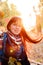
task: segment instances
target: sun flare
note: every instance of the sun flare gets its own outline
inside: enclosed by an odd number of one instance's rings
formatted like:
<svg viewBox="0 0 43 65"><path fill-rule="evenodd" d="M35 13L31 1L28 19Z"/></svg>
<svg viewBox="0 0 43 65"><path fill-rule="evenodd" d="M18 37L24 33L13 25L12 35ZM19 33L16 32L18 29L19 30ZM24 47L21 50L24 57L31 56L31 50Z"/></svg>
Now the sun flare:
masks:
<svg viewBox="0 0 43 65"><path fill-rule="evenodd" d="M36 23L36 13L34 12L34 8L33 8L34 6L36 11L37 10L38 12L39 9L38 8L39 0L11 0L13 1L9 0L7 1L10 3L14 3L15 4L18 11L20 12L21 16L20 17L22 18L22 22L25 29L29 31L34 27L35 27Z"/></svg>

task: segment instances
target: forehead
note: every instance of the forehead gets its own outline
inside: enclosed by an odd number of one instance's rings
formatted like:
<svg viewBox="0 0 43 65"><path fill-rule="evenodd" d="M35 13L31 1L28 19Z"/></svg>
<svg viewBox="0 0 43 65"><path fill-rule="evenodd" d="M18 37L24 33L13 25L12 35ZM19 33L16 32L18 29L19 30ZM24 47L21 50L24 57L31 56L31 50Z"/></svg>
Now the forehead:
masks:
<svg viewBox="0 0 43 65"><path fill-rule="evenodd" d="M16 18L12 20L12 24L10 25L14 24L12 25L19 25L19 27L21 23L21 19L20 18Z"/></svg>

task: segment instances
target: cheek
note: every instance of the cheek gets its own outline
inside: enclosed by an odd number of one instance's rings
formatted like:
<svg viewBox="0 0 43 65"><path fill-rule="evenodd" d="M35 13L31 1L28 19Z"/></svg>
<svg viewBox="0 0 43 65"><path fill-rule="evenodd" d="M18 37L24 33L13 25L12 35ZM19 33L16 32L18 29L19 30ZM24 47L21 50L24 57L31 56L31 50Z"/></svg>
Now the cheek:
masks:
<svg viewBox="0 0 43 65"><path fill-rule="evenodd" d="M15 27L11 26L11 30L14 34Z"/></svg>

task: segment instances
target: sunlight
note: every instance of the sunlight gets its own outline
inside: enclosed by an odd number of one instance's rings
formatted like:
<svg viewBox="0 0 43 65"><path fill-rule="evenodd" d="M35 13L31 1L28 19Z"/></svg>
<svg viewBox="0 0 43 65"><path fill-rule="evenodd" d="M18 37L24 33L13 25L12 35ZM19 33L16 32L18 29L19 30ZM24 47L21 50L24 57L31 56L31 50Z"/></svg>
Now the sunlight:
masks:
<svg viewBox="0 0 43 65"><path fill-rule="evenodd" d="M39 0L8 0L8 1L10 4L13 3L15 4L18 11L20 12L21 16L20 17L22 18L22 22L24 27L26 31L29 31L36 26L36 15L33 9L34 6L36 11L37 9L38 11L38 8Z"/></svg>

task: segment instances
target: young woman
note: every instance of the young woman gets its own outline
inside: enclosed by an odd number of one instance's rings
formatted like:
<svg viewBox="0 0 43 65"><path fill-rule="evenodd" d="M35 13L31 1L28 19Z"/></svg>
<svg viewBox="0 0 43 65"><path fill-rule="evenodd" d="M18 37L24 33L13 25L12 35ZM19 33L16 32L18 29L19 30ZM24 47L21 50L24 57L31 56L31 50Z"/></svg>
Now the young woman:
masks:
<svg viewBox="0 0 43 65"><path fill-rule="evenodd" d="M21 65L30 65L29 60L28 62L27 58L24 47L24 43L23 43L21 35L22 35L22 22L21 18L17 17L12 17L14 18L11 18L7 26L7 32L5 33L4 34L3 47L4 56L8 58L12 56L13 57L15 58L23 64Z"/></svg>

